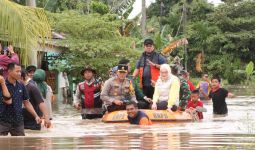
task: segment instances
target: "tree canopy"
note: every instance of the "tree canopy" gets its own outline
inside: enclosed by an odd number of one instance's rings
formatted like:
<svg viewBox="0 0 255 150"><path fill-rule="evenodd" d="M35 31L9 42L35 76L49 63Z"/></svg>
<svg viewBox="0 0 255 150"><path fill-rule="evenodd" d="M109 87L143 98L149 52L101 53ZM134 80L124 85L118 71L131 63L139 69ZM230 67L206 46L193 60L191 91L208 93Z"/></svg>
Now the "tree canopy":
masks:
<svg viewBox="0 0 255 150"><path fill-rule="evenodd" d="M244 66L249 62L255 60L255 33L255 9L255 2L251 0L228 0L216 7L204 0L156 0L147 10L147 19L146 26L147 37L153 38L159 51L171 42L177 39L187 38L189 42L187 54L183 47L178 47L171 53L172 57L177 55L189 63L188 68L194 76L199 74L197 67L198 63L201 67L203 72L220 75L231 83L239 82L245 79L245 74L241 73L240 70L245 70ZM132 5L135 0L125 0L121 1L115 0L88 0L84 1L74 0L37 0L38 6L50 11L54 13L48 13L51 25L55 31L63 32L67 38L57 43L67 49L61 56L61 60L56 60L54 65L63 69L69 68L74 73L86 64L90 64L98 69L100 73L106 73L109 67L113 67L121 57L129 57L133 64L141 52L131 48L131 45L135 45L138 49L142 48L142 37L138 17L131 21L124 20L132 9ZM19 0L20 4L25 0ZM161 14L161 5L163 9Z"/></svg>
<svg viewBox="0 0 255 150"><path fill-rule="evenodd" d="M23 64L27 64L28 60L27 55L32 48L36 46L39 42L43 43L45 39L51 36L51 29L47 20L47 18L43 9L27 7L20 5L17 4L8 0L1 0L0 3L0 40L8 41L12 43L13 45L17 47L22 48L21 55L21 60Z"/></svg>
<svg viewBox="0 0 255 150"><path fill-rule="evenodd" d="M216 7L214 7L205 0L179 0L177 1L163 1L165 7L163 15L162 24L166 27L163 33L166 37L167 33L176 38L181 37L187 37L189 42L188 51L188 61L190 71L196 73L195 66L196 57L199 53L203 53L203 72L220 75L224 78L228 79L229 83L239 82L244 78L243 74L239 74L237 70L244 70L244 64L255 59L254 34L255 25L254 27L255 11L255 1L243 1L229 0L222 4ZM154 23L154 27L158 27L160 19L160 0L157 0L156 3L152 4L149 9L149 16ZM184 58L183 48L179 48L173 52L179 51L176 54ZM184 22L183 15L183 9L184 5L186 9L186 22ZM155 17L158 18L155 22Z"/></svg>
<svg viewBox="0 0 255 150"><path fill-rule="evenodd" d="M58 43L61 46L68 47L68 49L61 55L60 59L55 62L56 68L69 69L74 73L80 73L72 70L80 70L86 65L90 65L96 68L100 74L104 77L108 76L106 74L111 67L116 66L119 60L124 57L129 58L133 63L137 58L141 52L131 48L131 45L137 40L134 38L120 36L119 29L122 23L120 20L118 20L116 15L107 14L107 15L92 14L86 15L82 15L77 12L73 11L67 11L69 12L57 13L48 13L49 19L53 28L57 31L65 33L67 38ZM62 60L66 60L65 61L64 65Z"/></svg>

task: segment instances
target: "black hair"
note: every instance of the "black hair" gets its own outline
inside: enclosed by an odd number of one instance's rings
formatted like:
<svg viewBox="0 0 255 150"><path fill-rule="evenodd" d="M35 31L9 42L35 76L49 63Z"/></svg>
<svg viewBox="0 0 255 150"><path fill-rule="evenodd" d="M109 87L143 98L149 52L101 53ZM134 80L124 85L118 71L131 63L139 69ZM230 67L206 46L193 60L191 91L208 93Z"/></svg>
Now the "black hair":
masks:
<svg viewBox="0 0 255 150"><path fill-rule="evenodd" d="M119 62L119 64L124 64L126 65L131 61L125 58L122 58Z"/></svg>
<svg viewBox="0 0 255 150"><path fill-rule="evenodd" d="M209 76L208 73L204 73L203 72L202 77L206 75Z"/></svg>
<svg viewBox="0 0 255 150"><path fill-rule="evenodd" d="M180 73L181 74L183 75L189 73L185 70L181 70Z"/></svg>
<svg viewBox="0 0 255 150"><path fill-rule="evenodd" d="M178 66L177 65L173 65L172 67L171 65L171 72L173 75L177 75L178 73Z"/></svg>
<svg viewBox="0 0 255 150"><path fill-rule="evenodd" d="M212 81L214 79L219 80L217 81L221 83L221 81L220 77L218 75L214 75L211 80Z"/></svg>
<svg viewBox="0 0 255 150"><path fill-rule="evenodd" d="M29 65L28 67L27 65L26 71L29 72L34 71L35 72L37 68L35 68L37 67L33 65Z"/></svg>
<svg viewBox="0 0 255 150"><path fill-rule="evenodd" d="M138 106L136 102L132 101L131 101L127 103L126 106L131 105L132 105L136 108L138 108Z"/></svg>
<svg viewBox="0 0 255 150"><path fill-rule="evenodd" d="M21 73L21 77L24 81L27 75L27 73L26 69L22 68Z"/></svg>
<svg viewBox="0 0 255 150"><path fill-rule="evenodd" d="M195 90L194 90L190 93L193 94L199 94L199 90L197 89Z"/></svg>
<svg viewBox="0 0 255 150"><path fill-rule="evenodd" d="M16 67L14 66L20 66L20 65L14 62L10 63L7 65L7 70L12 70Z"/></svg>

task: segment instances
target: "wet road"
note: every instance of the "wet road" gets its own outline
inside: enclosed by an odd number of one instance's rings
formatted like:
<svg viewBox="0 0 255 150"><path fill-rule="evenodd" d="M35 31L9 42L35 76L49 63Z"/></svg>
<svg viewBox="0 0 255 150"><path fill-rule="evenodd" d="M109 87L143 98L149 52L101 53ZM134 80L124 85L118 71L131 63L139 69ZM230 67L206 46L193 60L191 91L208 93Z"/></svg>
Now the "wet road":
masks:
<svg viewBox="0 0 255 150"><path fill-rule="evenodd" d="M255 149L255 97L250 96L227 99L229 115L225 117L214 117L212 114L212 105L211 101L203 102L208 111L204 115L205 119L201 122L180 123L172 124L157 124L147 127L142 127L134 125L124 124L109 124L103 123L99 120L82 120L78 111L74 110L70 105L59 104L54 106L54 113L53 128L47 129L43 128L42 131L36 131L26 130L26 137L1 137L0 142L0 149L6 150L7 149L29 150L36 149L40 150L61 149L117 149L121 150L126 149L195 149L220 149L224 150L229 149Z"/></svg>

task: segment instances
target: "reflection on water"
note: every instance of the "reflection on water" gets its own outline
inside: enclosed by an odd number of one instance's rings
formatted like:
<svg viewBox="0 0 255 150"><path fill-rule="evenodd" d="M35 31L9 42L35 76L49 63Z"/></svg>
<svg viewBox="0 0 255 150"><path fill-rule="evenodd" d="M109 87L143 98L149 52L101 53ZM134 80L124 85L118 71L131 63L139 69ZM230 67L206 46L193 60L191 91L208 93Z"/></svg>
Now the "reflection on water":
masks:
<svg viewBox="0 0 255 150"><path fill-rule="evenodd" d="M203 114L205 119L201 122L180 123L172 124L154 124L153 126L143 127L126 124L106 124L101 122L100 119L94 120L82 120L79 113L73 109L70 105L59 104L54 106L54 113L53 128L40 131L36 131L26 130L26 137L2 137L0 140L0 145L2 150L9 149L27 150L34 149L44 150L57 149L117 149L121 150L130 149L210 149L255 149L255 97L239 97L232 99L227 99L229 111L229 115L225 117L212 116L212 103L209 101L204 102L208 112Z"/></svg>
<svg viewBox="0 0 255 150"><path fill-rule="evenodd" d="M232 85L228 85L230 86L226 86L224 87L230 91L231 92L236 94L234 95L243 96L254 96L255 94L255 88L254 84L252 87L252 85L248 86L234 85L236 86Z"/></svg>
<svg viewBox="0 0 255 150"><path fill-rule="evenodd" d="M178 133L157 133L147 132L149 133L137 134L125 134L127 135L120 134L104 136L96 135L91 136L91 135L80 137L62 137L40 138L36 137L14 138L2 138L0 141L1 149L6 150L12 149L19 150L36 150L65 149L103 149L107 150L112 149L117 149L121 150L130 149L176 149L174 150L183 149L215 149L225 148L240 149L254 149L255 138L254 135L236 134L200 134Z"/></svg>

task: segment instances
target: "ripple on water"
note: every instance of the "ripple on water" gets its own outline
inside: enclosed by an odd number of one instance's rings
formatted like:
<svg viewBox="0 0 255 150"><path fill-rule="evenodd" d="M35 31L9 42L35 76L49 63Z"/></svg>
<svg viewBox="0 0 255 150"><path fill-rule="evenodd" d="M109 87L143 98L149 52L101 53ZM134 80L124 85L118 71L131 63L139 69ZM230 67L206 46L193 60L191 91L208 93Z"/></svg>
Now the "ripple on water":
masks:
<svg viewBox="0 0 255 150"><path fill-rule="evenodd" d="M208 111L204 115L204 120L201 122L177 123L173 124L155 124L152 126L146 126L144 127L126 124L110 124L102 123L100 119L94 120L82 120L78 111L74 110L71 106L65 105L60 105L54 112L53 128L47 129L43 128L42 131L36 131L26 130L26 137L2 137L0 140L1 149L22 149L26 150L33 149L43 149L47 150L54 149L121 149L218 149L223 148L246 149L251 149L254 147L255 139L255 110L255 99L252 97L239 97L232 99L227 99L229 114L225 117L216 117L212 115L212 103L208 101L205 102L205 106Z"/></svg>

